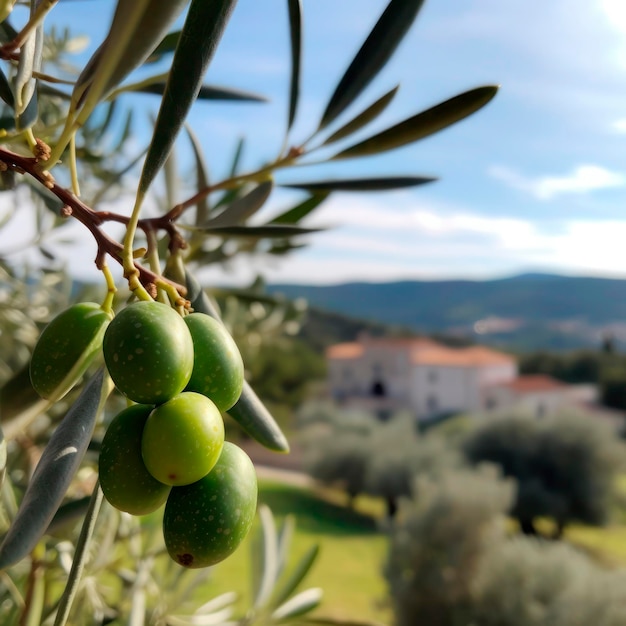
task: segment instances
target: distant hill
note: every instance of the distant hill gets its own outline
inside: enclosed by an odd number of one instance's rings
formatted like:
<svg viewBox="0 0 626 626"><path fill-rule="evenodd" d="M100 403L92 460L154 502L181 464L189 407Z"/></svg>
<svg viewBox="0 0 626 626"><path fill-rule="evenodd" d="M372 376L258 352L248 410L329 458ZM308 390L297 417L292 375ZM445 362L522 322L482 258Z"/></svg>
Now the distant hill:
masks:
<svg viewBox="0 0 626 626"><path fill-rule="evenodd" d="M481 281L457 280L435 281L407 281L383 283L350 283L328 286L281 284L268 285L270 293L280 292L290 298L301 297L307 299L312 307L354 318L405 328L421 333L444 333L514 349L544 349L554 350L598 346L607 332L613 336L618 346L626 347L626 280L584 277L569 277L547 274L525 274L509 278Z"/></svg>

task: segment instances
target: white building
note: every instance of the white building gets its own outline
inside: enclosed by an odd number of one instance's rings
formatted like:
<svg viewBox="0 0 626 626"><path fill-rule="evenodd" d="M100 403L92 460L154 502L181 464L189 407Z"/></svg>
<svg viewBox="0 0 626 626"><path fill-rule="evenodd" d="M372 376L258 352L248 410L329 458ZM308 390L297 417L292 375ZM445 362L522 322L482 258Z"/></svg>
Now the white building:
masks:
<svg viewBox="0 0 626 626"><path fill-rule="evenodd" d="M481 346L453 348L423 338L379 338L363 337L355 342L337 344L327 349L328 383L331 396L337 401L351 406L381 411L410 410L419 420L449 413L497 410L513 406L526 408L536 415L551 413L561 408L595 400L595 388L566 385L547 376L519 376L516 359L511 355Z"/></svg>

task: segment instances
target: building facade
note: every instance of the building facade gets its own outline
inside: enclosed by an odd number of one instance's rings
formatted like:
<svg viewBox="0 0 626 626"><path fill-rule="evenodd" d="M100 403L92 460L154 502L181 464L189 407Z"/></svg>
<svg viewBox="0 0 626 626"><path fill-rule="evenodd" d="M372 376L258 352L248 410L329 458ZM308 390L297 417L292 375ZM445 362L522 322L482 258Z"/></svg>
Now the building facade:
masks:
<svg viewBox="0 0 626 626"><path fill-rule="evenodd" d="M454 348L423 338L373 338L365 336L354 342L337 344L326 349L329 393L336 401L345 405L378 411L409 410L418 420L426 420L452 413L496 411L512 407L524 408L539 416L554 412L566 406L595 401L595 389L589 386L582 388L565 384L546 376L519 376L516 359L508 354L481 346Z"/></svg>

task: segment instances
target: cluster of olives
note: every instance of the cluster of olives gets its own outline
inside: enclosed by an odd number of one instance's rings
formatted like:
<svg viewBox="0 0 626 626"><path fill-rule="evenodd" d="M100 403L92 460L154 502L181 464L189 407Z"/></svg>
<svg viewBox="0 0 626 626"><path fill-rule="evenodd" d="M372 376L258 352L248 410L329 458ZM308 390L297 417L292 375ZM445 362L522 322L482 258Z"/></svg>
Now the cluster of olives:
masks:
<svg viewBox="0 0 626 626"><path fill-rule="evenodd" d="M237 402L243 387L243 363L235 343L221 324L209 316L197 312L183 317L164 303L142 301L127 306L112 320L97 304L85 303L72 307L52 321L42 334L31 359L31 377L34 387L42 396L58 398L65 387L87 368L85 352L96 354L101 344L107 369L118 390L134 403L119 413L110 424L103 439L99 462L100 483L106 499L119 510L138 515L153 512L165 503L163 532L168 554L185 567L204 567L221 561L235 550L249 531L256 510L257 486L255 470L247 454L233 443L225 442L222 414ZM69 376L67 368L68 363L77 364Z"/></svg>

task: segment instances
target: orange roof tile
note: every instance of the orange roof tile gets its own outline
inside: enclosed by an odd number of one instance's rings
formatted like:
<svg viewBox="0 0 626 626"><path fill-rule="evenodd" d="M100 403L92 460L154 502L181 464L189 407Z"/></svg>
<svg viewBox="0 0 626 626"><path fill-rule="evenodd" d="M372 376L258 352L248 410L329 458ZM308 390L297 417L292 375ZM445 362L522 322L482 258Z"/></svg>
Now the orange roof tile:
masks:
<svg viewBox="0 0 626 626"><path fill-rule="evenodd" d="M362 356L364 349L362 344L354 342L347 342L329 346L326 350L326 357L330 359L337 359L341 360L346 359L354 359Z"/></svg>
<svg viewBox="0 0 626 626"><path fill-rule="evenodd" d="M426 338L396 337L377 337L361 336L358 341L341 343L330 346L326 349L326 358L331 359L352 359L357 358L363 355L368 348L378 348L396 350L403 350L410 351L419 349L436 347L438 344L431 340Z"/></svg>
<svg viewBox="0 0 626 626"><path fill-rule="evenodd" d="M438 346L431 349L423 349L413 352L412 357L412 362L416 364L450 366L453 367L476 367L501 364L510 364L516 360L510 355L480 346L476 346L465 348L450 348L443 346Z"/></svg>

